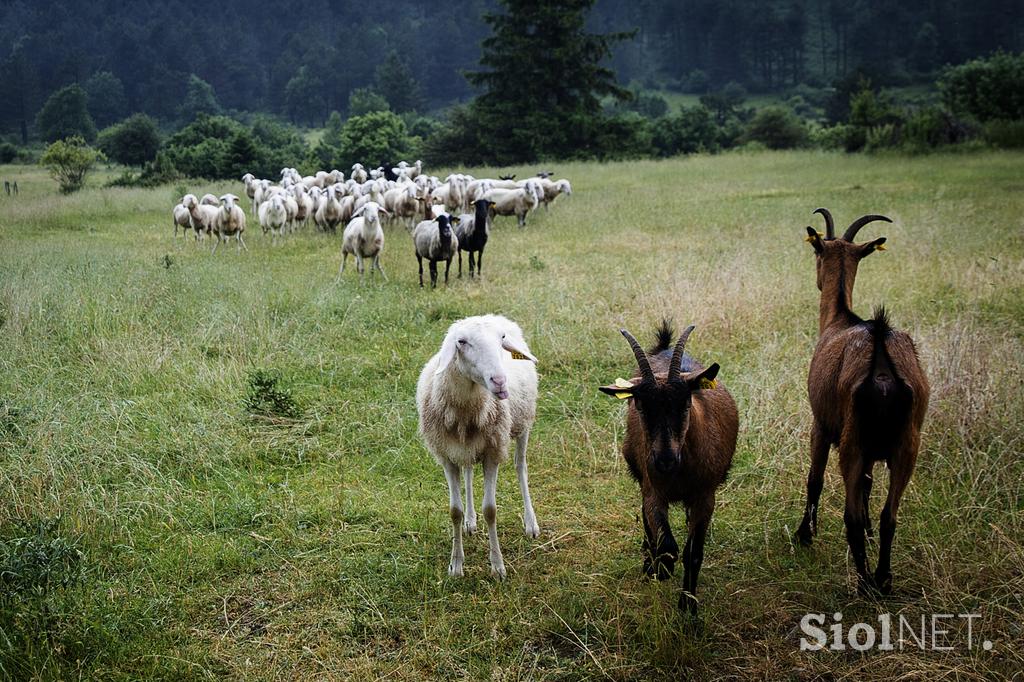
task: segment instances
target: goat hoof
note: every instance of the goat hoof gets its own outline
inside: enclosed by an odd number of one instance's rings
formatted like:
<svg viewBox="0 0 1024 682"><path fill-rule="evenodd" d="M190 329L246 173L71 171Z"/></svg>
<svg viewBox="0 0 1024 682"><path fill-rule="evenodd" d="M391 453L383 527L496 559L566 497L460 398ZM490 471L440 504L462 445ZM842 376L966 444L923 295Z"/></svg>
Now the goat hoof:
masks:
<svg viewBox="0 0 1024 682"><path fill-rule="evenodd" d="M671 578L674 572L674 561L663 559L659 561L655 562L656 577L658 581L663 581Z"/></svg>
<svg viewBox="0 0 1024 682"><path fill-rule="evenodd" d="M874 578L870 575L867 575L858 577L858 594L862 596L866 596L874 594L878 591Z"/></svg>
<svg viewBox="0 0 1024 682"><path fill-rule="evenodd" d="M695 596L685 591L680 595L680 597L678 605L680 610L692 616L696 616L698 609L698 602Z"/></svg>
<svg viewBox="0 0 1024 682"><path fill-rule="evenodd" d="M876 572L874 579L875 586L878 592L883 595L890 595L892 592L892 574L890 573L883 574Z"/></svg>
<svg viewBox="0 0 1024 682"><path fill-rule="evenodd" d="M802 547L811 547L813 543L813 535L808 527L801 526L794 535L795 538Z"/></svg>

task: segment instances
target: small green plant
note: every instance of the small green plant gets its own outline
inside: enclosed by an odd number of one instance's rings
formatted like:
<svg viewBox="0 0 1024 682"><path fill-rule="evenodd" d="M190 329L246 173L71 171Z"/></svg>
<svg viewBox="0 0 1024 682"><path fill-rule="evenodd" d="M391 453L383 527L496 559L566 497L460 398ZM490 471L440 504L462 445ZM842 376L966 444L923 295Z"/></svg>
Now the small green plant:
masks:
<svg viewBox="0 0 1024 682"><path fill-rule="evenodd" d="M61 193L71 193L83 188L86 174L90 171L97 161L105 160L103 153L87 145L84 139L79 136L73 136L66 139L58 140L50 145L43 154L40 160L40 164L48 169L53 177L59 184Z"/></svg>
<svg viewBox="0 0 1024 682"><path fill-rule="evenodd" d="M53 648L55 630L73 613L69 592L83 580L82 554L75 541L63 535L59 518L16 520L0 532L0 656L0 662L9 657L17 657L19 653L44 647Z"/></svg>
<svg viewBox="0 0 1024 682"><path fill-rule="evenodd" d="M270 370L256 369L249 373L248 382L249 387L245 402L245 407L251 415L268 419L295 419L300 413L299 407L288 389L280 387L278 375Z"/></svg>
<svg viewBox="0 0 1024 682"><path fill-rule="evenodd" d="M531 255L529 262L531 268L538 271L546 270L546 264L536 255Z"/></svg>

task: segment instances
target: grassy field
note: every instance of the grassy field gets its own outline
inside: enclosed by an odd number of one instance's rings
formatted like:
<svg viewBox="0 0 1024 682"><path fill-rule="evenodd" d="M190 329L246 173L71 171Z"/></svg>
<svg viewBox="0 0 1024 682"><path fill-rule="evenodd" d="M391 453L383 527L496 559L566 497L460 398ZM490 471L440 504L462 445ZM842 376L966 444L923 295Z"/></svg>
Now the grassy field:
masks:
<svg viewBox="0 0 1024 682"><path fill-rule="evenodd" d="M803 152L687 158L660 162L555 165L576 191L521 230L500 218L487 251L484 281L455 280L448 290L419 290L411 241L401 227L387 228L383 265L391 280L360 286L353 271L336 280L341 238L306 232L275 248L251 225L248 253L200 248L172 237L170 208L183 188L88 189L67 198L38 170L0 166L0 178L18 178L20 197L0 196L0 563L0 678L127 679L661 680L730 678L973 679L1020 676L1024 666L1024 370L1024 154L994 154L885 158ZM896 324L914 335L933 390L918 469L904 500L894 553L895 596L879 600L857 597L843 535L841 481L830 463L817 544L803 551L789 540L801 515L810 419L804 380L817 332L818 294L804 228L823 204L844 224L863 213L884 212L896 222L865 227L863 238L886 235L890 249L862 262L853 302L861 313L885 301ZM702 628L687 622L676 611L681 576L662 584L641 578L639 494L619 456L625 408L596 389L635 367L619 326L647 339L662 316L697 325L688 349L706 362L717 361L740 409L741 431L732 474L720 492L700 584ZM449 525L444 477L416 437L416 375L455 318L499 311L520 323L539 362L541 392L529 459L541 539L524 538L513 466L499 473L498 523L510 579L499 584L489 577L485 533L469 538L464 580L448 579ZM980 613L968 651L964 620L945 621L953 650L837 651L801 652L799 620L807 612L838 612L847 624L888 613L918 622L924 613ZM191 191L241 191L240 183L187 186ZM880 509L886 476L879 470L872 511Z"/></svg>

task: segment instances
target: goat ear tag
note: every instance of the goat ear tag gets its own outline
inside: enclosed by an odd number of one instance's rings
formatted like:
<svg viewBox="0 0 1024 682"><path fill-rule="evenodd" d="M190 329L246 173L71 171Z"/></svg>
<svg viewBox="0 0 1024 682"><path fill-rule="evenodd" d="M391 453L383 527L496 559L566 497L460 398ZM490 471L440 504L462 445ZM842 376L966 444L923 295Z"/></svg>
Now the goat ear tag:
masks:
<svg viewBox="0 0 1024 682"><path fill-rule="evenodd" d="M633 383L620 377L615 380L613 385L617 388L626 389L622 391L614 393L614 397L621 400L631 398L632 396Z"/></svg>
<svg viewBox="0 0 1024 682"><path fill-rule="evenodd" d="M701 389L713 389L717 388L717 380L713 379L701 378L700 383Z"/></svg>
<svg viewBox="0 0 1024 682"><path fill-rule="evenodd" d="M821 233L817 231L817 237L809 235L803 239L809 243L813 243L816 239L819 240L825 236Z"/></svg>
<svg viewBox="0 0 1024 682"><path fill-rule="evenodd" d="M874 247L874 250L879 251L883 251L887 250L887 247L883 244L879 244Z"/></svg>

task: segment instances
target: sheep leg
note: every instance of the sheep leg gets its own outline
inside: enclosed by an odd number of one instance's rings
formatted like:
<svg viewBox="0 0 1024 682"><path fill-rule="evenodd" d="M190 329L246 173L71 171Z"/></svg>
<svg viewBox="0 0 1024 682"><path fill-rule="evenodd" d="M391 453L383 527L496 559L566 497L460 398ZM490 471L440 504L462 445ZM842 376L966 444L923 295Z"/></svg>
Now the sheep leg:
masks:
<svg viewBox="0 0 1024 682"><path fill-rule="evenodd" d="M863 593L874 587L874 580L868 570L865 540L865 515L863 487L863 475L866 464L858 448L852 443L852 439L844 438L840 450L840 466L845 483L846 495L844 518L847 540L858 576L858 592Z"/></svg>
<svg viewBox="0 0 1024 682"><path fill-rule="evenodd" d="M516 439L515 462L519 486L523 500L523 518L525 534L533 539L539 537L539 528L536 518L529 489L528 478L528 471L526 454L530 433L528 429Z"/></svg>
<svg viewBox="0 0 1024 682"><path fill-rule="evenodd" d="M379 253L374 256L372 267L374 267L379 271L383 278L385 282L389 280L388 279L380 263L380 257Z"/></svg>
<svg viewBox="0 0 1024 682"><path fill-rule="evenodd" d="M824 475L829 456L830 444L823 429L816 422L812 428L811 445L811 463L807 480L807 497L803 519L796 533L797 538L801 545L810 547L817 532L817 519L818 507L824 479Z"/></svg>
<svg viewBox="0 0 1024 682"><path fill-rule="evenodd" d="M688 537L684 547L683 562L684 569L683 586L683 592L680 597L679 608L692 614L696 614L698 603L696 596L698 576L703 562L706 535L714 507L714 495L713 490L709 495L695 504L688 515Z"/></svg>
<svg viewBox="0 0 1024 682"><path fill-rule="evenodd" d="M437 266L437 261L431 259L429 262L429 267L432 289L436 289L438 275Z"/></svg>
<svg viewBox="0 0 1024 682"><path fill-rule="evenodd" d="M239 252L243 247L246 252L248 252L249 251L247 246L244 241L241 233L238 233L236 239L241 248L239 248Z"/></svg>
<svg viewBox="0 0 1024 682"><path fill-rule="evenodd" d="M363 283L364 279L364 271L363 260L357 249L357 251L353 254L356 262L357 271L360 277L360 282Z"/></svg>
<svg viewBox="0 0 1024 682"><path fill-rule="evenodd" d="M453 539L451 555L448 571L449 576L460 577L464 575L463 565L464 561L464 555L462 537L463 512L460 487L460 473L459 466L447 460L442 460L450 496L450 515L453 533Z"/></svg>
<svg viewBox="0 0 1024 682"><path fill-rule="evenodd" d="M669 524L668 511L668 505L654 493L647 489L643 494L643 506L646 523L654 540L651 558L651 570L649 574L660 580L666 580L673 574L675 563L678 557L679 550Z"/></svg>
<svg viewBox="0 0 1024 682"><path fill-rule="evenodd" d="M482 260L483 250L482 247L477 255L476 262L476 273L477 277L482 277Z"/></svg>
<svg viewBox="0 0 1024 682"><path fill-rule="evenodd" d="M883 594L890 594L892 590L891 551L897 523L897 514L901 499L912 473L919 443L919 436L908 437L909 442L902 448L902 452L890 462L890 480L886 503L883 509L879 523L879 556L874 577L877 589Z"/></svg>
<svg viewBox="0 0 1024 682"><path fill-rule="evenodd" d="M449 281L449 274L451 262L451 258L446 259L445 278L445 285L447 288Z"/></svg>
<svg viewBox="0 0 1024 682"><path fill-rule="evenodd" d="M462 252L461 248L458 252L458 273L457 278L462 278ZM471 259L471 254L470 257Z"/></svg>
<svg viewBox="0 0 1024 682"><path fill-rule="evenodd" d="M417 254L417 258L419 266L419 283L421 288L425 287L424 286L423 277L423 264L422 257Z"/></svg>
<svg viewBox="0 0 1024 682"><path fill-rule="evenodd" d="M220 241L219 235L215 238L213 247L210 255L215 254L215 253Z"/></svg>
<svg viewBox="0 0 1024 682"><path fill-rule="evenodd" d="M468 254L469 276L472 279L474 275L474 252L470 251Z"/></svg>
<svg viewBox="0 0 1024 682"><path fill-rule="evenodd" d="M473 467L471 465L464 467L463 471L465 478L465 497L466 495L465 508L466 512L465 519L465 531L470 535L474 534L477 528L477 519L475 509L473 486Z"/></svg>
<svg viewBox="0 0 1024 682"><path fill-rule="evenodd" d="M498 468L498 459L494 454L484 457L483 467L484 471L484 492L482 512L488 527L489 547L489 555L491 567L491 575L499 579L505 579L507 575L498 539L496 524L496 488Z"/></svg>
<svg viewBox="0 0 1024 682"><path fill-rule="evenodd" d="M339 271L339 277L343 274L348 256L347 252L343 251L343 255Z"/></svg>

